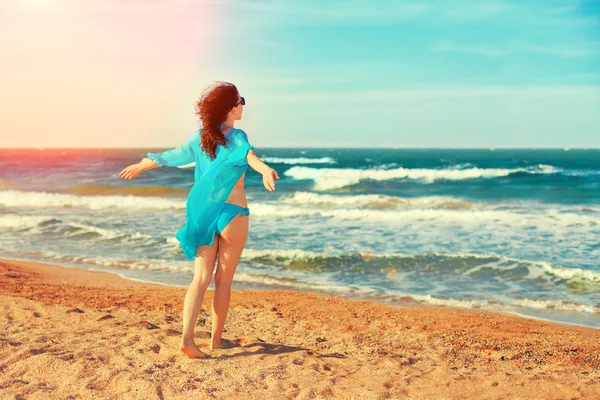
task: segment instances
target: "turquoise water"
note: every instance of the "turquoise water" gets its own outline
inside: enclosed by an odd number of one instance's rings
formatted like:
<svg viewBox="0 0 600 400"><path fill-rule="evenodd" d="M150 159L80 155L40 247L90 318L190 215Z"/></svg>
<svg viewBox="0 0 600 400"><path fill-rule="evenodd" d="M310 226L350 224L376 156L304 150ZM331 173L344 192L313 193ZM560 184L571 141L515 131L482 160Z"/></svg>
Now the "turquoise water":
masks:
<svg viewBox="0 0 600 400"><path fill-rule="evenodd" d="M276 170L281 178L274 193L264 189L260 175L249 169L245 180L250 214L250 234L235 277L234 288L284 288L316 291L401 305L405 296L421 302L506 311L532 317L600 328L600 149L258 149L256 154ZM185 198L193 182L193 168L163 168L146 172L129 182L117 176L124 167L142 158L147 151L162 149L10 150L0 150L0 256L110 271L131 278L184 286L192 280L193 264L184 257L174 236L185 220Z"/></svg>

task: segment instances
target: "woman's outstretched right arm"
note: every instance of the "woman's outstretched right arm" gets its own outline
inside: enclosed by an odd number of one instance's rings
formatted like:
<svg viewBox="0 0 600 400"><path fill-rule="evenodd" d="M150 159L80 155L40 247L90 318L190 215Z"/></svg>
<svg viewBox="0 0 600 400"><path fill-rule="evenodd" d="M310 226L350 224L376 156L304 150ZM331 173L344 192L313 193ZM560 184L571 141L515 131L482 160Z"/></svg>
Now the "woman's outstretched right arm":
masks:
<svg viewBox="0 0 600 400"><path fill-rule="evenodd" d="M190 136L186 142L174 148L159 153L147 152L147 158L142 159L139 163L130 165L120 172L120 176L127 180L132 179L139 174L144 171L165 166L173 167L180 166L191 163L195 161L195 153L194 149L197 145L199 141L199 131L196 131Z"/></svg>
<svg viewBox="0 0 600 400"><path fill-rule="evenodd" d="M200 138L200 131L196 131L190 136L186 142L177 147L158 153L148 152L147 155L148 159L155 161L155 164L159 167L167 166L174 167L185 165L195 161L195 153L194 149L198 146Z"/></svg>

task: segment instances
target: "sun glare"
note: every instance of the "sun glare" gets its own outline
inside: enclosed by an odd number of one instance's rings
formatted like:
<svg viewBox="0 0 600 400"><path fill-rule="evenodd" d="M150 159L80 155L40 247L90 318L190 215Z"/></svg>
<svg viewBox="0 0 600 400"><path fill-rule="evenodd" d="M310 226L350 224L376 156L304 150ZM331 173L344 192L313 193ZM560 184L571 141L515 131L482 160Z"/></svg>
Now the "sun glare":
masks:
<svg viewBox="0 0 600 400"><path fill-rule="evenodd" d="M32 7L39 7L46 6L55 1L53 0L22 0L22 2Z"/></svg>

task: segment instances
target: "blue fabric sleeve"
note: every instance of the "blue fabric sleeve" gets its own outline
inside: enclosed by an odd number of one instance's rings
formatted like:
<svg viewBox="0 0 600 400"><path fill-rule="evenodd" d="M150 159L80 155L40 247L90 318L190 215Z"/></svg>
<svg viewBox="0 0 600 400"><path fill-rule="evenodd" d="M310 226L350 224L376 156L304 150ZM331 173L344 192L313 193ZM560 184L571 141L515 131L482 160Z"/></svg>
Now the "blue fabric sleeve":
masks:
<svg viewBox="0 0 600 400"><path fill-rule="evenodd" d="M195 146L198 146L199 131L196 131L186 142L175 148L158 153L148 152L147 156L150 160L154 160L159 167L167 166L172 167L185 165L195 161Z"/></svg>
<svg viewBox="0 0 600 400"><path fill-rule="evenodd" d="M247 166L247 153L255 147L249 143L247 135L244 131L238 129L232 139L232 145L228 157L229 163L238 166Z"/></svg>

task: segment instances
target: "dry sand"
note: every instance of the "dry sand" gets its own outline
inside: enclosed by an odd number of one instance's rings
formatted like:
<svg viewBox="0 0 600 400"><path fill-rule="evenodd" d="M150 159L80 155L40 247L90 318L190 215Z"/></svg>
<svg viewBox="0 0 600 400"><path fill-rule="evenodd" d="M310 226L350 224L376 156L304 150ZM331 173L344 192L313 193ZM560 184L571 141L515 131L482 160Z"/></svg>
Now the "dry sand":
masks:
<svg viewBox="0 0 600 400"><path fill-rule="evenodd" d="M600 399L600 330L524 318L505 313L438 306L417 306L395 307L308 292L234 290L223 337L238 343L237 348L208 350L213 290L208 290L196 328L197 343L211 358L190 360L177 349L181 332L181 310L186 289L126 280L113 274L41 264L0 259L0 398L7 399L330 399Z"/></svg>

